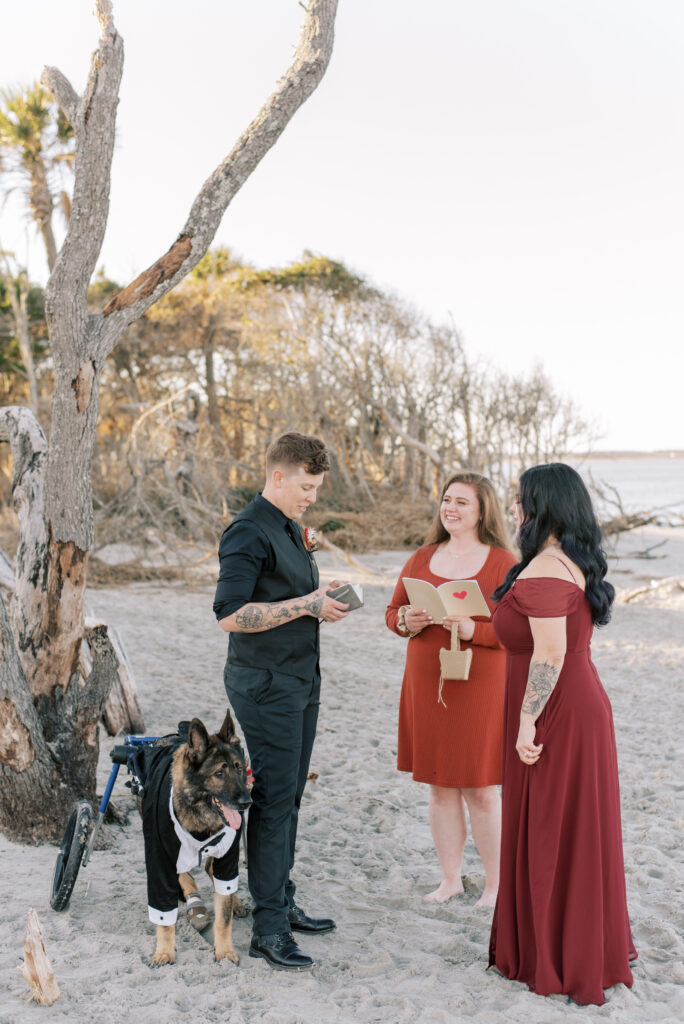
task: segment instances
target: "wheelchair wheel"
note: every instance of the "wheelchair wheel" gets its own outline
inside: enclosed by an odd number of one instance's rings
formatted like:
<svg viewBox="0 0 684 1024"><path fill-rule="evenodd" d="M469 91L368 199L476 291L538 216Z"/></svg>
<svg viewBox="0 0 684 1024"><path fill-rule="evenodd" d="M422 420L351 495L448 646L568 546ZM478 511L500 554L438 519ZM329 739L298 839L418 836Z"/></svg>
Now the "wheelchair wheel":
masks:
<svg viewBox="0 0 684 1024"><path fill-rule="evenodd" d="M74 806L66 827L56 862L53 876L50 903L53 910L62 911L67 908L76 880L87 841L89 828L92 816L92 810L88 801L82 799Z"/></svg>

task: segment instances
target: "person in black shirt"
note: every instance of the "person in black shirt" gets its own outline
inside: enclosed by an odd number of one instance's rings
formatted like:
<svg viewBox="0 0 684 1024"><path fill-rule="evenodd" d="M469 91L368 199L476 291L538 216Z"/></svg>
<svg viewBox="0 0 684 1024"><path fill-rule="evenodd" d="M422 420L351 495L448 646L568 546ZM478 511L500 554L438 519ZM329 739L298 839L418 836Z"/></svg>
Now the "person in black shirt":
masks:
<svg viewBox="0 0 684 1024"><path fill-rule="evenodd" d="M335 622L345 618L348 606L326 596L340 581L321 587L314 555L308 551L298 521L314 501L330 463L322 440L292 431L276 439L266 453L267 480L262 493L234 518L222 535L219 549L220 571L213 609L222 629L230 634L224 677L226 692L243 731L255 775L247 830L249 887L254 903L250 956L262 957L276 967L302 971L313 966L313 959L302 952L292 937L292 930L319 932L335 928L332 918L311 918L294 903L295 886L290 877L294 861L298 813L307 777L316 728L320 698L319 621Z"/></svg>

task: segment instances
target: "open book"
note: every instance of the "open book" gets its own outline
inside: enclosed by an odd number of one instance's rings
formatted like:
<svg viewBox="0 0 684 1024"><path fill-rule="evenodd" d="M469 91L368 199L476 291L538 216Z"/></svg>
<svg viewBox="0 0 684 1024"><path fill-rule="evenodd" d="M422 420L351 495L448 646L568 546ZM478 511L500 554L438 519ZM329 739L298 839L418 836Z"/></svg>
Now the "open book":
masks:
<svg viewBox="0 0 684 1024"><path fill-rule="evenodd" d="M447 615L460 615L471 617L476 615L489 617L491 613L487 605L478 583L474 580L447 581L436 587L423 579L405 578L403 580L411 606L416 609L424 609L436 622L440 622Z"/></svg>

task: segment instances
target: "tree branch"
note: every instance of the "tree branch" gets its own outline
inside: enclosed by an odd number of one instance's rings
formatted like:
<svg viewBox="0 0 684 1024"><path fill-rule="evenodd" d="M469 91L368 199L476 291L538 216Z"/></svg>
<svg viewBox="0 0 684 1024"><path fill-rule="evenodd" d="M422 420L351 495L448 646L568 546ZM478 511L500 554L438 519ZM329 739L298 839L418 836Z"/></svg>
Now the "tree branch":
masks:
<svg viewBox="0 0 684 1024"><path fill-rule="evenodd" d="M69 295L71 321L82 325L81 336L85 334L87 288L99 256L107 223L118 94L123 67L123 43L114 26L111 0L96 0L96 13L102 29L99 44L92 57L88 82L80 100L59 69L51 68L44 72L46 86L53 92L73 127L75 136L74 184L71 215L65 240L46 290L46 312L53 352L58 363L65 358L60 334L53 329L61 298ZM81 359L88 353L80 352Z"/></svg>
<svg viewBox="0 0 684 1024"><path fill-rule="evenodd" d="M275 91L225 159L203 185L195 200L179 238L164 256L109 302L102 314L108 321L103 333L104 356L110 352L124 328L137 319L155 302L174 287L200 260L210 245L230 202L264 156L274 144L298 109L314 91L325 73L332 51L337 0L311 0L306 12L295 60Z"/></svg>
<svg viewBox="0 0 684 1024"><path fill-rule="evenodd" d="M66 76L57 67L45 66L40 79L41 83L53 96L63 111L69 122L73 127L77 118L79 100L80 98Z"/></svg>
<svg viewBox="0 0 684 1024"><path fill-rule="evenodd" d="M385 406L368 396L364 396L366 401L377 411L379 416L385 421L392 431L396 433L408 446L424 453L445 476L461 468L460 465L448 465L431 446L413 437L407 433L388 411Z"/></svg>

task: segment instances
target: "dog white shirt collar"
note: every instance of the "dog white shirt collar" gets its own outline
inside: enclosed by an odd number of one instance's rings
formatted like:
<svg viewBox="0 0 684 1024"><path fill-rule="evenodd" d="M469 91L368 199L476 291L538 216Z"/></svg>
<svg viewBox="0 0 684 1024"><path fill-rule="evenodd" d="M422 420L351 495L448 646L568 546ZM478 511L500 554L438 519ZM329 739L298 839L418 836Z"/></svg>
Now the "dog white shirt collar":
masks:
<svg viewBox="0 0 684 1024"><path fill-rule="evenodd" d="M231 848L237 832L227 825L217 833L202 839L197 839L182 827L174 812L173 805L173 784L170 788L169 810L174 829L180 843L176 866L178 873L189 872L201 866L203 861L209 857L220 858Z"/></svg>

